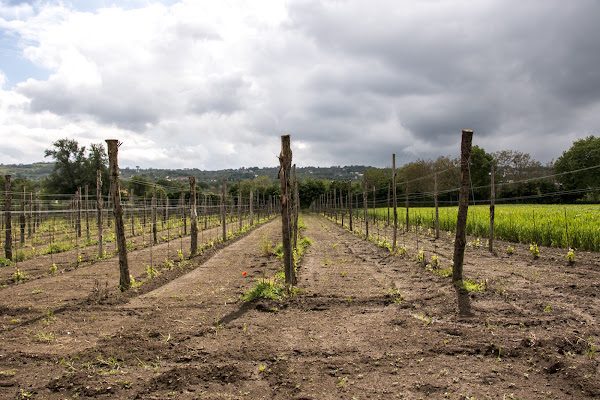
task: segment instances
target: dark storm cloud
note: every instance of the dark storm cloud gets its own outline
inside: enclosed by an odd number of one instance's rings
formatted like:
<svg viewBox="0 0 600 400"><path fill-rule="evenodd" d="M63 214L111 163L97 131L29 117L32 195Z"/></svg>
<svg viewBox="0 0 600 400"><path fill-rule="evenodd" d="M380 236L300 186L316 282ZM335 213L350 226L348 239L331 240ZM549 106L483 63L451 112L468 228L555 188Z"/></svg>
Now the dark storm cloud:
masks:
<svg viewBox="0 0 600 400"><path fill-rule="evenodd" d="M445 3L421 3L410 9L403 9L403 3L392 2L372 8L357 2L313 2L294 5L291 9L291 26L309 36L321 47L341 59L364 60L363 65L380 65L370 74L366 72L353 75L331 71L315 75L310 83L315 87L334 88L345 93L363 94L376 93L393 98L401 124L415 136L428 142L455 140L455 134L463 128L472 128L481 136L499 134L508 120L521 120L510 127L540 139L546 134L568 129L598 129L600 126L573 126L573 115L578 108L597 104L600 98L600 69L595 67L600 62L600 25L596 22L600 11L600 1L567 2L546 1L542 2L506 2L454 5L443 10ZM376 72L383 72L382 77L379 81ZM352 114L352 110L344 109L346 114Z"/></svg>

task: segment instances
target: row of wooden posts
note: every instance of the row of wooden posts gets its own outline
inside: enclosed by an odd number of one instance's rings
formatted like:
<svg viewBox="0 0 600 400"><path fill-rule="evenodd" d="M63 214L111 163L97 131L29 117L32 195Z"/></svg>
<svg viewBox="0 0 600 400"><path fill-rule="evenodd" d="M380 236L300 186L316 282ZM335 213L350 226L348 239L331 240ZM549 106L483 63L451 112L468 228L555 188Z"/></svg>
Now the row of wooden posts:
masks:
<svg viewBox="0 0 600 400"><path fill-rule="evenodd" d="M453 281L462 283L462 267L464 259L464 250L466 242L466 222L469 198L470 178L470 155L473 131L463 129L461 145L461 168L459 196L459 211L457 219L457 225L454 256ZM335 212L337 217L337 209L341 211L342 225L344 225L344 216L348 215L348 227L350 231L354 231L354 213L358 218L359 194L352 195L352 182L348 182L347 193L340 187L339 193L335 190L324 195L312 203L308 210L327 216L327 213ZM392 251L397 249L398 217L397 179L395 154L392 154L392 187L388 188L387 206L388 210L388 225L390 216L390 189L392 194L393 224L393 234ZM490 229L488 242L489 250L493 252L493 239L495 202L494 167L492 163L491 176ZM363 218L365 229L365 238L369 238L368 198L369 188L364 183L362 197ZM437 172L434 177L435 238L439 238L440 225L439 221ZM406 217L405 222L405 231L409 232L409 193L406 189L405 198ZM373 189L373 222L375 222L376 214L375 186Z"/></svg>

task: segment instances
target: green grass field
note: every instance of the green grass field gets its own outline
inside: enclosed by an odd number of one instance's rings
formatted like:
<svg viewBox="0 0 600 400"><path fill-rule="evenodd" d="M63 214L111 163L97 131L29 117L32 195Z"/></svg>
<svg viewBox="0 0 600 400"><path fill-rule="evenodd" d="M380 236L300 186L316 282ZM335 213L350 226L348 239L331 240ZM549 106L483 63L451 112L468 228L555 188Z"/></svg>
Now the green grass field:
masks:
<svg viewBox="0 0 600 400"><path fill-rule="evenodd" d="M534 243L547 246L570 248L582 250L600 251L600 205L497 205L495 209L494 238L526 243ZM485 205L469 206L467 225L467 233L484 237L489 237L489 206ZM409 221L411 226L419 225L433 228L435 219L435 209L431 207L409 209ZM440 229L455 231L458 207L439 207ZM406 213L405 208L398 208L398 218L399 224L406 224ZM387 208L378 208L377 217L387 221Z"/></svg>

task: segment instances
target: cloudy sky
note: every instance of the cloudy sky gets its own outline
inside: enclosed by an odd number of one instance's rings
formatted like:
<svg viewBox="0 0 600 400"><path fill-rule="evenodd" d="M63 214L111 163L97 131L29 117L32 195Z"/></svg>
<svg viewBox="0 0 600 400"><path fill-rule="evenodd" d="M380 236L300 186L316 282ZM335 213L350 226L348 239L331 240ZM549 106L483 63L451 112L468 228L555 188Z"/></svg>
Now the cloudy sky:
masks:
<svg viewBox="0 0 600 400"><path fill-rule="evenodd" d="M490 152L507 148L527 152L544 163L560 156L576 139L600 134L600 2L596 0L399 1L395 0L274 0L164 1L138 0L40 1L0 0L0 163L42 162L44 150L61 138L74 138L84 146L114 137L123 142L119 154L120 166L214 169L277 165L281 134L291 133L294 161L300 166L363 165L389 166L394 152L399 164L419 158L458 155L461 128L474 129L474 142Z"/></svg>

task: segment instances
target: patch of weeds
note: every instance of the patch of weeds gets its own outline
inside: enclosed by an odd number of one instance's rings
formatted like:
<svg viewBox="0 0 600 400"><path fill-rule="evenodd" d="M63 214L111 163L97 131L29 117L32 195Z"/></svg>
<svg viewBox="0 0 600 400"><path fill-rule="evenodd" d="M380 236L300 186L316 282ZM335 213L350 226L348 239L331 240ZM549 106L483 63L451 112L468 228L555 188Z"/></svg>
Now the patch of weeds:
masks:
<svg viewBox="0 0 600 400"><path fill-rule="evenodd" d="M425 256L423 250L420 250L416 258L415 262L421 266L425 266Z"/></svg>
<svg viewBox="0 0 600 400"><path fill-rule="evenodd" d="M42 331L41 331L35 334L36 339L41 342L51 342L55 340L55 336L53 332L48 333L48 334Z"/></svg>
<svg viewBox="0 0 600 400"><path fill-rule="evenodd" d="M549 304L544 308L543 312L545 313L549 313L551 310L551 305Z"/></svg>
<svg viewBox="0 0 600 400"><path fill-rule="evenodd" d="M412 316L418 320L422 321L425 325L429 325L432 321L431 317L428 316L422 312L418 313L420 314L412 314Z"/></svg>
<svg viewBox="0 0 600 400"><path fill-rule="evenodd" d="M55 320L54 316L52 311L48 310L45 314L43 318L42 317L42 322L45 327L47 327L52 324Z"/></svg>
<svg viewBox="0 0 600 400"><path fill-rule="evenodd" d="M283 245L281 243L277 245L273 251L273 254L279 259L283 259L284 252Z"/></svg>
<svg viewBox="0 0 600 400"><path fill-rule="evenodd" d="M261 255L265 256L269 256L273 254L273 244L270 239L268 233L264 232L262 236L260 244L261 248Z"/></svg>
<svg viewBox="0 0 600 400"><path fill-rule="evenodd" d="M18 250L15 256L16 261L21 262L25 260L26 256L24 251L22 250Z"/></svg>
<svg viewBox="0 0 600 400"><path fill-rule="evenodd" d="M1 257L0 255L0 267L4 267L12 265L12 261L4 257Z"/></svg>
<svg viewBox="0 0 600 400"><path fill-rule="evenodd" d="M22 389L21 388L19 395L19 399L28 399L33 398L36 393L37 392L31 391L25 391Z"/></svg>
<svg viewBox="0 0 600 400"><path fill-rule="evenodd" d="M403 257L407 256L408 252L406 246L402 246L397 249L397 254L402 257Z"/></svg>
<svg viewBox="0 0 600 400"><path fill-rule="evenodd" d="M514 254L514 248L510 246L507 246L507 247L506 251L508 255L510 255Z"/></svg>
<svg viewBox="0 0 600 400"><path fill-rule="evenodd" d="M34 289L32 292L32 294L38 294L43 293L43 290L39 289Z"/></svg>
<svg viewBox="0 0 600 400"><path fill-rule="evenodd" d="M136 281L133 276L130 275L130 278L131 288L136 288L142 285L143 281Z"/></svg>
<svg viewBox="0 0 600 400"><path fill-rule="evenodd" d="M434 254L431 259L431 266L436 269L439 267L439 258L438 256Z"/></svg>
<svg viewBox="0 0 600 400"><path fill-rule="evenodd" d="M13 281L17 283L20 282L27 280L28 278L25 274L21 272L19 268L16 268L16 270L13 274L12 277Z"/></svg>
<svg viewBox="0 0 600 400"><path fill-rule="evenodd" d="M184 260L184 256L182 251L180 248L177 252L178 258L179 261L183 261Z"/></svg>
<svg viewBox="0 0 600 400"><path fill-rule="evenodd" d="M170 270L173 268L174 264L173 262L165 258L164 264L167 269Z"/></svg>
<svg viewBox="0 0 600 400"><path fill-rule="evenodd" d="M570 248L566 256L569 266L570 265L574 264L575 260L575 250L571 248Z"/></svg>
<svg viewBox="0 0 600 400"><path fill-rule="evenodd" d="M530 252L534 259L535 259L539 258L539 254L540 252L537 244L535 243L534 243L530 245Z"/></svg>
<svg viewBox="0 0 600 400"><path fill-rule="evenodd" d="M394 304L399 304L403 302L404 302L405 298L404 296L398 288L390 288L387 293L387 296L393 298L394 300L393 299Z"/></svg>
<svg viewBox="0 0 600 400"><path fill-rule="evenodd" d="M453 271L453 267L449 267L445 269L438 269L435 271L439 276L444 278L452 276Z"/></svg>
<svg viewBox="0 0 600 400"><path fill-rule="evenodd" d="M285 287L280 278L274 277L270 279L262 279L256 282L253 288L246 292L246 294L242 297L242 301L251 302L258 299L271 299L276 300L285 297L286 293Z"/></svg>
<svg viewBox="0 0 600 400"><path fill-rule="evenodd" d="M587 356L590 360L592 359L595 353L595 348L591 338L588 338L587 345L585 352Z"/></svg>
<svg viewBox="0 0 600 400"><path fill-rule="evenodd" d="M159 275L159 273L157 269L149 265L147 265L146 268L147 275L149 279L151 279Z"/></svg>
<svg viewBox="0 0 600 400"><path fill-rule="evenodd" d="M470 279L468 279L463 281L461 288L466 290L470 292L483 292L487 290L487 283L485 280L479 283Z"/></svg>

